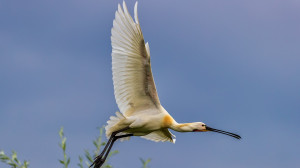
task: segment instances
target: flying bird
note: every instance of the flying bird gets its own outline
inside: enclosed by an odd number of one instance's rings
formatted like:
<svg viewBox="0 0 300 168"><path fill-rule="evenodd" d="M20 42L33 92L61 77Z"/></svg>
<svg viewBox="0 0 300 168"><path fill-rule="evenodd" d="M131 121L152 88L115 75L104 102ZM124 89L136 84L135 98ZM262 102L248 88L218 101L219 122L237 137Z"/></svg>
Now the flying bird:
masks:
<svg viewBox="0 0 300 168"><path fill-rule="evenodd" d="M116 112L116 116L111 116L106 127L106 135L109 139L101 154L95 158L94 163L89 167L100 168L105 161L115 141L119 139L123 140L133 136L139 136L143 138L157 142L162 141L162 142L169 141L175 143L175 136L168 130L171 129L178 132L205 132L210 131L228 135L237 139L241 138L239 135L232 133L212 128L202 122L182 123L178 123L164 108L161 104L157 93L152 73L150 59L150 51L149 44L145 43L138 18L137 7L137 2L135 3L134 10L134 21L129 13L125 3L123 0L123 9L119 3L118 5L118 9L115 14L115 18L111 32L112 56L112 68L114 91L115 98L120 111L121 112Z"/></svg>

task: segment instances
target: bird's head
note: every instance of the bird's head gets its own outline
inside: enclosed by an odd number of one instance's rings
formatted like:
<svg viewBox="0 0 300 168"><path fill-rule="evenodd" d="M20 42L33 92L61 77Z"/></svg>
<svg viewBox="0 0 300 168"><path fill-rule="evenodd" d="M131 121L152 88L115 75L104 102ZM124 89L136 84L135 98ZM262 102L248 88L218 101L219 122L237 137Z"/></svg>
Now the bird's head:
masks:
<svg viewBox="0 0 300 168"><path fill-rule="evenodd" d="M190 123L189 126L193 133L194 132L203 132L207 131L206 126L207 125L202 122L193 122L195 123Z"/></svg>
<svg viewBox="0 0 300 168"><path fill-rule="evenodd" d="M192 132L203 132L210 131L219 133L227 135L233 137L237 139L241 139L241 136L238 135L230 132L224 131L217 129L216 129L206 126L207 125L201 122L195 122L190 124L190 128L192 129Z"/></svg>

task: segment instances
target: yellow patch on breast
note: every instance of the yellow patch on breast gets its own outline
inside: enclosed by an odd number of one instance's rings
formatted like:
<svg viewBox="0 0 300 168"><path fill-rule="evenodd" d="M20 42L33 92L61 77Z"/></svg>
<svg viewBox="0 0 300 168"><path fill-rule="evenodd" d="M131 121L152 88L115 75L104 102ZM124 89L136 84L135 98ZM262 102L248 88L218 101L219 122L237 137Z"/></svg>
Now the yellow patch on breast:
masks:
<svg viewBox="0 0 300 168"><path fill-rule="evenodd" d="M170 115L166 115L163 119L163 121L162 126L165 127L169 127L171 124L172 126L172 124L174 120Z"/></svg>

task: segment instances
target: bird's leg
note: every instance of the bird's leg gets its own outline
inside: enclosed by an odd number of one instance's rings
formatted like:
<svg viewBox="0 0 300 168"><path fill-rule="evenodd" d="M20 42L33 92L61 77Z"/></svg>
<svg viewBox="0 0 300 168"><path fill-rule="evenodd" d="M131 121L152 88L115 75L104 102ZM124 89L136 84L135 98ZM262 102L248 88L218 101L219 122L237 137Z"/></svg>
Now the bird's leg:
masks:
<svg viewBox="0 0 300 168"><path fill-rule="evenodd" d="M114 137L114 135L110 136L110 137L102 152L101 153L101 154L94 158L94 162L93 163L90 167L92 167L95 163L96 160L100 158L102 158L105 153L105 152L109 146Z"/></svg>
<svg viewBox="0 0 300 168"><path fill-rule="evenodd" d="M121 138L123 138L133 136L133 134L128 134L124 135L116 136L115 137L112 141L110 147L109 146L108 150L105 155L103 159L103 163L104 163L109 154L110 151L115 141Z"/></svg>
<svg viewBox="0 0 300 168"><path fill-rule="evenodd" d="M94 165L94 168L100 168L104 163L109 154L110 151L115 141L121 138L130 137L128 136L133 136L133 134L124 134L126 135L114 136L113 139L112 138L111 142L107 151L106 152L106 153L103 158L101 157L97 157L94 162L90 167Z"/></svg>
<svg viewBox="0 0 300 168"><path fill-rule="evenodd" d="M120 130L113 132L110 137L106 145L100 155L97 156L94 160L94 161L90 167L92 167L93 165L97 166L95 165L96 161L97 160L101 160L101 159L105 153L105 152L110 145L111 143L118 133L122 132L129 129L129 127L125 127L127 128L124 128Z"/></svg>

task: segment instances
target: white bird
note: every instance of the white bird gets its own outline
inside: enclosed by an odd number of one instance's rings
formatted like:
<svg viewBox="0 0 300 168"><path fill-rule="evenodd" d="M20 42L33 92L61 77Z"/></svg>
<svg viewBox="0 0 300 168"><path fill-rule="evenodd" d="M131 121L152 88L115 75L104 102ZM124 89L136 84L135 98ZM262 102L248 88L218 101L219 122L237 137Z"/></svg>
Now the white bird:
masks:
<svg viewBox="0 0 300 168"><path fill-rule="evenodd" d="M106 127L106 135L109 139L102 153L96 157L91 167L98 168L104 163L114 142L118 139L129 139L130 136L139 136L143 138L157 142L160 141L169 141L175 143L175 136L168 130L171 129L178 132L203 132L210 131L217 132L231 136L240 140L241 137L236 134L211 128L202 122L184 123L177 123L173 118L163 107L160 103L157 93L151 69L149 44L145 43L138 18L137 7L137 2L135 3L134 12L134 21L132 18L127 9L125 2L123 0L123 10L120 4L118 4L118 9L115 14L115 19L113 22L111 41L112 47L112 67L114 90L115 99L119 108L120 112L116 112L116 116L111 116Z"/></svg>

